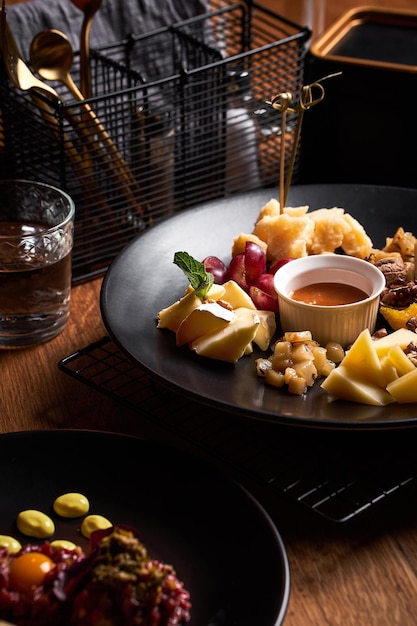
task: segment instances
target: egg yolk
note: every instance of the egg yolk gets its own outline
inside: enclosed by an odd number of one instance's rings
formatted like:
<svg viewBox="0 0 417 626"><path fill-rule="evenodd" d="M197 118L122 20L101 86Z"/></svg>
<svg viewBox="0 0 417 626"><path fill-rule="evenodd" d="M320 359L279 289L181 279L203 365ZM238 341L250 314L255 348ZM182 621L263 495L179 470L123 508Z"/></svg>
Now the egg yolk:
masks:
<svg viewBox="0 0 417 626"><path fill-rule="evenodd" d="M34 587L42 585L47 573L54 568L55 564L49 557L39 552L28 552L17 557L10 563L10 571L9 575L10 585L14 590L21 592L28 592Z"/></svg>

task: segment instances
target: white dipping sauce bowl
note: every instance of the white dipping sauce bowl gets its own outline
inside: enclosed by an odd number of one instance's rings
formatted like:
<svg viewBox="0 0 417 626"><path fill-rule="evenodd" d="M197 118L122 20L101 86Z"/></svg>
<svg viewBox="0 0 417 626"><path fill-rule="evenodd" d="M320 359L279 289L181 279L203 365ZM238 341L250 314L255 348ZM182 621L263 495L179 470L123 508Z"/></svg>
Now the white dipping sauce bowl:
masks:
<svg viewBox="0 0 417 626"><path fill-rule="evenodd" d="M380 295L386 285L383 273L371 263L354 257L336 254L322 254L295 259L282 266L274 275L274 287L278 295L280 321L283 332L310 330L315 341L324 346L331 341L337 342L345 348L354 342L360 333L367 327L372 334L375 329L379 306ZM312 284L328 282L351 285L368 294L366 298L354 303L328 306L304 303L291 298L290 294L295 290Z"/></svg>

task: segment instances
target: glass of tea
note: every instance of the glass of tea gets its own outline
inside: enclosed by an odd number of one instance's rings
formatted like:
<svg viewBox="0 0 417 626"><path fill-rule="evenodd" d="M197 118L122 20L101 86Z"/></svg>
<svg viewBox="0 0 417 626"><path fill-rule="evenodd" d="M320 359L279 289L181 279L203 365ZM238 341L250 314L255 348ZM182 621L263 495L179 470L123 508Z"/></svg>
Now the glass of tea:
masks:
<svg viewBox="0 0 417 626"><path fill-rule="evenodd" d="M64 328L68 319L71 288L71 256L72 252L75 208L71 197L59 189L47 184L25 180L0 180L0 348L17 348L34 345L48 341L60 333Z"/></svg>

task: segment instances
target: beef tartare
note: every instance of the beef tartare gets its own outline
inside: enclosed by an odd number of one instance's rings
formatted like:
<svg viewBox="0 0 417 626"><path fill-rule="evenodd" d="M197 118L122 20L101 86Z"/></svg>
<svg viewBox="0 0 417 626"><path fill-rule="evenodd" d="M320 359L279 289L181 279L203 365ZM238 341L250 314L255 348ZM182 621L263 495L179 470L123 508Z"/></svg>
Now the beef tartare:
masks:
<svg viewBox="0 0 417 626"><path fill-rule="evenodd" d="M87 556L79 547L73 550L61 548L55 549L47 542L41 545L26 545L16 554L9 554L6 549L0 549L0 618L21 626L84 626L178 626L186 624L190 618L190 594L178 579L172 566L149 558L146 548L138 539L133 529L122 527L114 527L93 533L91 537L91 550ZM19 560L28 553L39 561L44 571L41 583L36 577L31 581L25 580L24 573L19 577ZM20 570L27 571L26 563Z"/></svg>

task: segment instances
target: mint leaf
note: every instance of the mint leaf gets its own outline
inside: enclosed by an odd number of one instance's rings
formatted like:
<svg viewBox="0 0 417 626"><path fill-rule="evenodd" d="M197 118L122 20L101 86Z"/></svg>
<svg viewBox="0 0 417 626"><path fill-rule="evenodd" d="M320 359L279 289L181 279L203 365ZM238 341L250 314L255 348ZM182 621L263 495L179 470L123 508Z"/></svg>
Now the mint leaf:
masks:
<svg viewBox="0 0 417 626"><path fill-rule="evenodd" d="M208 292L214 283L214 278L211 273L207 272L203 263L195 259L189 254L186 252L176 252L174 255L174 262L185 274L196 295L204 300L207 296Z"/></svg>

